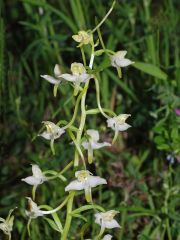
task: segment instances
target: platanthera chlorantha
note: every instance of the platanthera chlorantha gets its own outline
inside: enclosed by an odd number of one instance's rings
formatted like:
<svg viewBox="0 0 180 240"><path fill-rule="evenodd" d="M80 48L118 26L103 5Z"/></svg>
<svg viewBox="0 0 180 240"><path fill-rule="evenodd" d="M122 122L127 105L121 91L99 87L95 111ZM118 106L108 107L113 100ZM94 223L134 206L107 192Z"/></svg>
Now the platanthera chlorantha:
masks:
<svg viewBox="0 0 180 240"><path fill-rule="evenodd" d="M73 40L78 43L77 47L81 50L82 60L77 59L77 62L72 62L68 72L62 72L61 67L56 63L53 76L45 74L40 76L54 86L54 97L58 96L57 89L63 87L63 82L71 85L73 89L72 93L75 101L74 111L70 122L62 121L65 119L59 119L59 122L55 122L51 119L46 119L42 121L43 127L38 136L45 139L45 141L49 142L52 153L56 155L55 146L64 136L68 138L73 142L74 152L74 157L65 168L60 171L50 170L44 171L36 164L32 164L32 175L22 179L22 181L32 186L32 197L27 197L28 201L28 208L25 213L28 219L28 229L29 235L31 234L30 227L30 223L39 217L44 218L54 230L58 232L61 240L70 239L71 227L73 218L79 218L86 221L87 220L83 215L83 211L93 211L94 221L99 227L99 232L95 232L95 236L86 236L86 238L98 240L103 239L110 239L113 237L107 232L113 228L120 228L119 223L114 219L118 211L114 210L105 210L103 207L93 203L93 196L92 189L96 188L100 185L105 189L107 182L104 176L98 176L94 173L91 173L88 169L89 164L96 164L96 160L94 156L94 151L99 151L103 148L110 148L117 139L119 132L127 130L130 126L126 121L130 114L119 113L117 114L111 110L102 107L100 99L100 91L99 78L103 69L99 69L96 60L104 53L109 60L109 66L106 65L105 68L109 67L113 70L117 70L119 76L121 77L121 69L134 63L126 57L127 51L123 50L115 52L105 48L100 31L101 26L113 10L115 4L115 0L110 9L99 24L92 30L81 30L76 34L72 36ZM59 205L53 208L47 205L40 205L36 197L36 191L40 186L58 178L63 184L65 197ZM98 126L92 129L87 124L87 119L90 115L101 114L104 119L102 122L114 135L113 141L109 142L103 141ZM4 231L10 238L13 225L13 216L6 219L0 218L0 229ZM90 109L90 106L87 106L87 94L91 85L94 85L96 90L95 94L96 96L97 108ZM87 204L75 209L74 198L78 197L79 192L84 194L84 199ZM76 167L75 180L71 179L67 180L64 173L74 166ZM64 220L61 219L61 211L63 211L66 207L66 216ZM85 49L88 45L91 50L90 56ZM95 32L98 32L98 37L95 37ZM75 124L79 121L79 125ZM93 66L96 62L96 67Z"/></svg>

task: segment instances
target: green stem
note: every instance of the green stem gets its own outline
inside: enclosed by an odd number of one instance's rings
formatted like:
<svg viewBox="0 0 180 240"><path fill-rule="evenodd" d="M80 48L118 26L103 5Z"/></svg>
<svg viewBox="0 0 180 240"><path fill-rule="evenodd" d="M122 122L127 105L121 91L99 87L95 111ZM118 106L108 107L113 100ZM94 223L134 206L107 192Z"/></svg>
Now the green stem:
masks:
<svg viewBox="0 0 180 240"><path fill-rule="evenodd" d="M55 154L54 141L54 139L51 139L50 143L50 147L53 154L54 156Z"/></svg>
<svg viewBox="0 0 180 240"><path fill-rule="evenodd" d="M100 99L100 91L98 79L95 77L94 78L96 90L96 94L97 104L99 109L101 113L105 118L109 118L109 116L104 112L102 106L101 108Z"/></svg>
<svg viewBox="0 0 180 240"><path fill-rule="evenodd" d="M75 191L74 191L69 194L70 196L70 197L67 204L67 209L66 220L65 225L63 230L63 234L62 235L61 240L67 240L68 234L70 227L72 218L72 214L70 213L72 213L73 201L75 195Z"/></svg>
<svg viewBox="0 0 180 240"><path fill-rule="evenodd" d="M112 5L110 9L105 16L101 21L92 31L93 34L98 28L100 28L100 27L104 22L110 14L112 11L116 2L117 1L113 1Z"/></svg>
<svg viewBox="0 0 180 240"><path fill-rule="evenodd" d="M86 60L84 50L82 45L80 48L82 56L84 66L86 67L87 63L86 65Z"/></svg>
<svg viewBox="0 0 180 240"><path fill-rule="evenodd" d="M74 123L78 110L79 103L85 91L85 89L83 89L83 90L79 95L77 98L76 102L73 116L71 120L67 125L62 128L66 129L68 128Z"/></svg>
<svg viewBox="0 0 180 240"><path fill-rule="evenodd" d="M119 133L119 132L120 131L116 130L114 136L113 140L112 141L112 146L116 141L118 137Z"/></svg>
<svg viewBox="0 0 180 240"><path fill-rule="evenodd" d="M82 159L84 164L85 164L85 162L83 154L81 150L80 145L76 140L74 135L69 129L68 131L70 136L74 143L74 144L76 147L77 152L78 152Z"/></svg>
<svg viewBox="0 0 180 240"><path fill-rule="evenodd" d="M105 229L102 227L101 226L100 232L96 238L94 239L99 240L100 240L103 234Z"/></svg>
<svg viewBox="0 0 180 240"><path fill-rule="evenodd" d="M169 200L170 192L168 188L165 198L164 208L165 206L165 212L167 215L168 217L168 198ZM166 222L166 226L168 238L168 240L172 240L172 238L170 226L169 220L167 217Z"/></svg>
<svg viewBox="0 0 180 240"><path fill-rule="evenodd" d="M86 113L87 115L101 113L101 111L97 108L95 109L91 109L86 111ZM112 110L104 108L102 108L103 112L106 112L112 115L113 116L117 116Z"/></svg>
<svg viewBox="0 0 180 240"><path fill-rule="evenodd" d="M60 170L60 174L62 174L66 172L73 164L73 161L71 161L61 172Z"/></svg>
<svg viewBox="0 0 180 240"><path fill-rule="evenodd" d="M89 83L89 80L88 80L85 85L84 89L86 89L86 90L83 95L81 99L81 118L79 127L79 131L77 133L77 138L76 138L77 140L76 141L79 146L80 144L80 142L81 138L85 123L86 118L86 114L85 103L87 91ZM77 150L75 151L74 166L78 166L79 164L79 155Z"/></svg>
<svg viewBox="0 0 180 240"><path fill-rule="evenodd" d="M59 206L54 209L47 211L43 211L42 209L42 213L45 214L50 214L54 213L58 211L64 206L65 206L66 202L67 203L71 196L69 194L69 196L65 198L65 199ZM40 205L42 206L38 206L41 208L43 208L43 205Z"/></svg>
<svg viewBox="0 0 180 240"><path fill-rule="evenodd" d="M89 80L90 81L89 79L85 84L85 86L82 92L83 92L83 94L81 100L81 117L80 122L79 129L77 133L76 141L78 146L80 146L81 137L83 132L84 127L86 118L86 108L85 104L87 92L89 84ZM90 68L92 69L94 60L94 45L92 45L92 51L90 60L89 67ZM77 150L75 150L74 165L74 166L78 166L79 164L79 155Z"/></svg>
<svg viewBox="0 0 180 240"><path fill-rule="evenodd" d="M121 216L122 214L121 219L121 229L120 233L119 240L122 240L124 232L125 228L124 230L125 224L125 222L127 214L127 210L125 208L125 211L124 209L122 213Z"/></svg>
<svg viewBox="0 0 180 240"><path fill-rule="evenodd" d="M32 193L32 198L34 202L35 198L37 186L33 186Z"/></svg>
<svg viewBox="0 0 180 240"><path fill-rule="evenodd" d="M167 230L168 240L172 240L171 231L169 221L169 219L167 219L166 222L166 226Z"/></svg>

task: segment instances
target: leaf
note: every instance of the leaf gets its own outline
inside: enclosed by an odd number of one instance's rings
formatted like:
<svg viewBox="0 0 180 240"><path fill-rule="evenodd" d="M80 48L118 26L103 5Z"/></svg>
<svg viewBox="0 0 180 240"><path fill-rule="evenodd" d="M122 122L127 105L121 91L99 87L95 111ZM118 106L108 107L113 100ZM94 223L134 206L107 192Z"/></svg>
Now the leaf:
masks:
<svg viewBox="0 0 180 240"><path fill-rule="evenodd" d="M61 232L58 228L54 221L52 219L45 217L43 218L48 222L51 227L52 228L56 231Z"/></svg>
<svg viewBox="0 0 180 240"><path fill-rule="evenodd" d="M28 3L36 6L43 7L44 7L50 11L54 13L62 19L66 24L73 32L77 32L77 28L73 21L70 20L68 16L61 11L51 5L40 1L34 0L22 0L23 3Z"/></svg>
<svg viewBox="0 0 180 240"><path fill-rule="evenodd" d="M156 136L154 139L154 141L155 143L160 145L161 144L165 143L165 139L161 136Z"/></svg>
<svg viewBox="0 0 180 240"><path fill-rule="evenodd" d="M55 221L57 228L58 226L58 230L62 233L63 232L63 228L60 220L56 212L52 214L52 216L54 220L54 223ZM41 205L41 207L48 210L52 210L52 208L50 206L46 205Z"/></svg>
<svg viewBox="0 0 180 240"><path fill-rule="evenodd" d="M72 214L73 217L82 219L83 220L86 222L87 222L87 218L86 218L79 214Z"/></svg>
<svg viewBox="0 0 180 240"><path fill-rule="evenodd" d="M115 75L115 74L108 70L106 70L106 71L108 75L112 80L116 82L116 84L120 86L124 91L125 92L134 100L137 102L138 102L138 100L136 96L127 84L121 79Z"/></svg>
<svg viewBox="0 0 180 240"><path fill-rule="evenodd" d="M138 69L141 70L141 71L153 76L160 79L165 80L167 79L167 74L164 72L158 67L152 64L148 63L139 62L135 62L132 66L133 66Z"/></svg>
<svg viewBox="0 0 180 240"><path fill-rule="evenodd" d="M169 150L170 149L169 145L165 144L162 144L156 147L160 150Z"/></svg>

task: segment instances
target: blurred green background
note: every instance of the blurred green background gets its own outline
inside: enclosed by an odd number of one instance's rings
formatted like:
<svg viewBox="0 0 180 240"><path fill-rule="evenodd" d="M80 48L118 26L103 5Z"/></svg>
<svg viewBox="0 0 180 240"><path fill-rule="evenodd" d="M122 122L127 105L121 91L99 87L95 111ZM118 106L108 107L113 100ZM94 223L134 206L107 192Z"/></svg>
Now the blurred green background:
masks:
<svg viewBox="0 0 180 240"><path fill-rule="evenodd" d="M164 0L154 1L146 0L130 1L122 0L116 2L115 8L101 28L101 31L106 47L115 51L122 50L128 50L128 57L137 63L133 66L123 69L123 79L118 78L115 68L105 69L101 74L100 86L102 106L110 108L117 113L128 113L133 114L129 122L133 127L120 135L117 143L110 150L104 149L96 153L96 164L90 167L91 171L106 178L109 186L97 189L93 194L95 201L107 209L115 209L121 211L117 219L123 227L119 231L108 231L114 235L114 239L123 240L137 239L139 240L180 239L180 184L180 137L179 133L180 117L174 111L180 107L180 51L179 46L180 4L179 0ZM31 187L21 182L21 178L31 175L31 164L36 163L44 170L50 169L55 170L61 169L72 160L73 146L69 145L70 139L66 136L56 142L56 156L52 156L48 143L40 138L34 138L40 129L42 120L50 120L56 122L60 120L70 120L73 112L74 101L72 88L66 83L60 87L56 98L53 97L53 86L39 77L43 74L53 74L54 65L58 63L66 71L72 62L82 62L80 52L71 36L81 30L91 29L105 16L113 1L101 0L8 0L1 1L0 34L0 96L1 118L0 128L1 134L0 183L0 216L5 218L9 209L18 206L15 212L16 219L12 239L28 239L26 226L27 220L24 210L27 206L25 197L31 195ZM65 195L64 186L61 181L52 181L38 188L38 202L42 204L46 203L54 207L58 205ZM85 231L85 239L98 231L98 226L94 224L93 213L84 213L88 220L87 224L78 219L73 222L69 239L81 239L80 232L81 226ZM58 235L42 218L33 221L31 239L59 239ZM105 121L98 115L88 118L86 127L99 129L104 140L109 141L113 138L112 132L105 129ZM94 84L91 85L87 101L88 107L96 107ZM76 207L84 204L84 197L76 197ZM95 58L95 63L98 67L104 60L103 56ZM71 180L74 173L74 169L65 175Z"/></svg>

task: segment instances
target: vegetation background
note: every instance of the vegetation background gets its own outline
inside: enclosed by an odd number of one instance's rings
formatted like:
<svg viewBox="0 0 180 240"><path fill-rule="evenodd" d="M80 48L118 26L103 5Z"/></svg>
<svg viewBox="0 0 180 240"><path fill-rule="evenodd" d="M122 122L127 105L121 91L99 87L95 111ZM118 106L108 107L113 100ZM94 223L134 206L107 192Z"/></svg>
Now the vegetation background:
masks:
<svg viewBox="0 0 180 240"><path fill-rule="evenodd" d="M176 0L166 0L152 1L148 0L128 1L122 0L117 2L113 11L101 28L102 34L106 47L115 51L124 49L128 51L128 58L136 62L135 66L123 69L123 78L119 79L114 68L104 70L101 77L102 106L109 107L117 113L132 113L130 123L133 127L127 132L120 134L118 141L110 150L104 150L96 154L96 164L91 167L93 172L105 177L108 181L108 187L95 191L95 200L107 209L115 209L120 211L118 219L122 227L119 231L113 232L116 240L153 240L166 239L171 240L180 239L180 166L180 139L179 130L180 116L175 113L175 109L180 108L180 50L179 46L180 2ZM25 215L26 201L25 197L30 195L30 188L20 180L31 173L31 163L36 163L43 169L60 169L68 163L71 158L73 147L69 146L69 141L65 137L56 143L57 155L53 157L51 153L47 142L39 138L34 138L41 127L41 120L52 120L56 122L61 119L71 120L73 105L72 89L67 85L59 88L57 97L53 98L52 85L40 78L40 74L52 74L54 66L57 62L66 70L73 61L82 62L81 55L71 37L76 31L91 29L96 25L96 21L101 20L111 5L112 1L102 0L7 0L1 1L0 32L0 96L1 118L0 129L1 133L0 184L0 216L5 218L9 209L18 206L12 239L28 239L26 226L27 220ZM38 193L38 202L56 206L64 194L64 186L56 180L41 187ZM57 233L42 219L37 219L33 222L31 239L58 239ZM88 220L86 224L81 220L74 221L71 230L71 239L80 239L79 224L84 230L87 238L97 230L93 217L87 215ZM90 119L88 127L94 127L98 125L103 133L104 140L111 140L112 136L110 131L105 133L105 127L99 117ZM88 98L88 105L95 106L94 98L94 88L93 85ZM82 205L84 200L80 196L76 201L77 206ZM103 58L97 58L96 65L103 64ZM68 177L70 180L73 174L73 168Z"/></svg>

